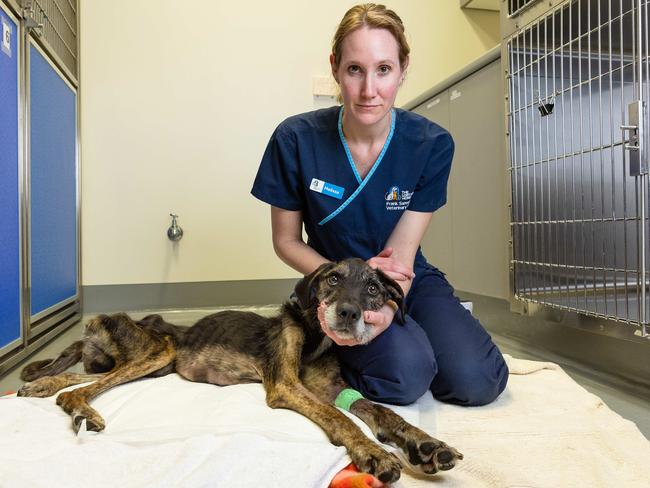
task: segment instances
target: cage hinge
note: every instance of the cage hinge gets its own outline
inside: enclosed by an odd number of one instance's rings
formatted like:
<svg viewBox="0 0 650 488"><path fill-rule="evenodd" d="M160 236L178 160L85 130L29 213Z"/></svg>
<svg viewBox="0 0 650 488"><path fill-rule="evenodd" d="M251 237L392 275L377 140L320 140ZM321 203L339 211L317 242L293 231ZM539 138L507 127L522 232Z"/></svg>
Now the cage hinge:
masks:
<svg viewBox="0 0 650 488"><path fill-rule="evenodd" d="M33 3L32 0L26 0L23 4L22 16L25 23L24 26L28 32L32 32L36 35L40 37L43 33L43 24L38 22L35 18L34 15Z"/></svg>
<svg viewBox="0 0 650 488"><path fill-rule="evenodd" d="M631 176L638 176L648 174L648 169L645 144L645 132L643 122L645 115L645 103L642 101L634 101L628 105L628 125L621 125L621 129L629 132L629 139L625 141L625 148L628 152L629 156L629 171Z"/></svg>

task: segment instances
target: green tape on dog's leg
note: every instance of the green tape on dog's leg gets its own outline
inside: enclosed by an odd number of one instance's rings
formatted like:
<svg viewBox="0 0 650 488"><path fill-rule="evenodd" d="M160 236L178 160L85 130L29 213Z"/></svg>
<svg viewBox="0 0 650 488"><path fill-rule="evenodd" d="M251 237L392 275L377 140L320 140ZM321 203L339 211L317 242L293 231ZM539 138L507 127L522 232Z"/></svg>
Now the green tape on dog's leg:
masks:
<svg viewBox="0 0 650 488"><path fill-rule="evenodd" d="M358 400L363 398L362 394L355 390L350 388L346 388L340 392L335 401L335 406L336 406L344 410L349 411L353 403Z"/></svg>

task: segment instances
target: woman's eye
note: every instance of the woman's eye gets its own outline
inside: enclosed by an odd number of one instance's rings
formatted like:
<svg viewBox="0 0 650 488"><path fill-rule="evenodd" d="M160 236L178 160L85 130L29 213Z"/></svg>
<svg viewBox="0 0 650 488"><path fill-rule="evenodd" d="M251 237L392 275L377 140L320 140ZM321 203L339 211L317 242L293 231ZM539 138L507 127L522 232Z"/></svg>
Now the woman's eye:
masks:
<svg viewBox="0 0 650 488"><path fill-rule="evenodd" d="M377 286L375 285L369 285L368 288L368 293L371 295L377 295L377 294L379 290Z"/></svg>
<svg viewBox="0 0 650 488"><path fill-rule="evenodd" d="M359 66L355 65L352 65L348 67L348 72L353 73L358 73L360 70Z"/></svg>
<svg viewBox="0 0 650 488"><path fill-rule="evenodd" d="M383 74L386 74L390 72L391 70L390 66L384 65L383 65L379 67L379 72Z"/></svg>
<svg viewBox="0 0 650 488"><path fill-rule="evenodd" d="M339 280L337 276L333 275L329 277L328 277L327 281L329 285L334 286L338 284Z"/></svg>

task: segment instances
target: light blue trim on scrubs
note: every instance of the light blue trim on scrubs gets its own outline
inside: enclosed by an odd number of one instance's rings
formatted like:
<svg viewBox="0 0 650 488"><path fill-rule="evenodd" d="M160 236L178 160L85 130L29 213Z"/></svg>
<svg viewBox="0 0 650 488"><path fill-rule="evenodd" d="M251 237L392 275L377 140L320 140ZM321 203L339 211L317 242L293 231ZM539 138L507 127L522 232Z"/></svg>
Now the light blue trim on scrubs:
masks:
<svg viewBox="0 0 650 488"><path fill-rule="evenodd" d="M355 165L348 145L343 132L342 125L343 105L339 111L338 120L338 132L343 146L348 159L348 161L357 180L358 184L362 184L362 179L357 170ZM391 115L392 118L392 112Z"/></svg>
<svg viewBox="0 0 650 488"><path fill-rule="evenodd" d="M394 133L395 125L395 113L394 109L391 109L391 126L389 134L383 147L377 159L369 172L362 181L358 173L342 130L342 123L343 107L341 107L338 119L338 131L348 159L356 177L360 184L357 188L348 198L344 203L339 206L336 210L319 222L319 225L323 225L331 220L349 205L356 197L366 185L381 162L388 148Z"/></svg>

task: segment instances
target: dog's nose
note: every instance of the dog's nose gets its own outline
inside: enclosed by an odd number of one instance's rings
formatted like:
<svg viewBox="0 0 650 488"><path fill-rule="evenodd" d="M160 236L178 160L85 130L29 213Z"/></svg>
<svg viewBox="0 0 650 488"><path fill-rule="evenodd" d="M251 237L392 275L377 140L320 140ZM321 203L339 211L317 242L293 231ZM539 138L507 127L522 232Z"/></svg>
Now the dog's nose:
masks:
<svg viewBox="0 0 650 488"><path fill-rule="evenodd" d="M351 322L356 322L360 317L360 312L359 308L349 303L341 303L337 308L337 312L339 317L344 320Z"/></svg>

